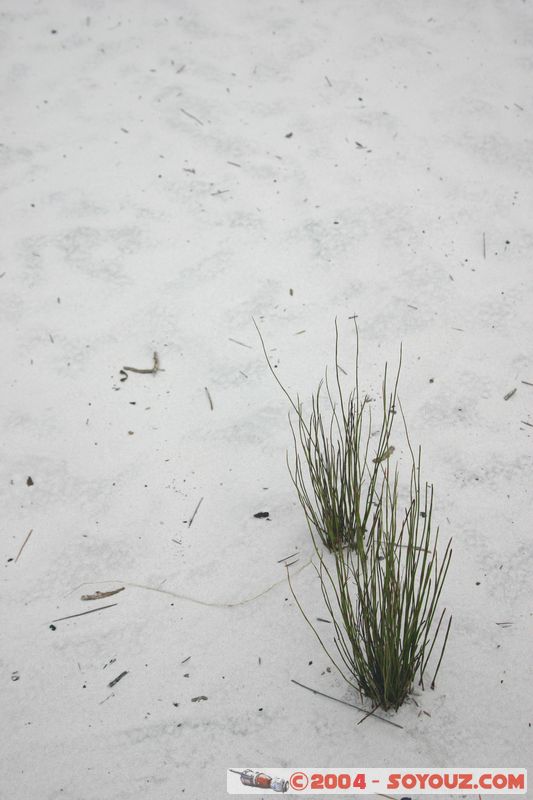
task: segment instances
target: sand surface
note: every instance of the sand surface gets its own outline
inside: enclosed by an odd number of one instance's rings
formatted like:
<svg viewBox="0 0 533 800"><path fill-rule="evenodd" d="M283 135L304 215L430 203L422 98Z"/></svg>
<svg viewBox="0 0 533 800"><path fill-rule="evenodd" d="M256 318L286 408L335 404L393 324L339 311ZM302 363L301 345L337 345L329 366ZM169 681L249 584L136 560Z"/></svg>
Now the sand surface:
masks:
<svg viewBox="0 0 533 800"><path fill-rule="evenodd" d="M1 797L11 800L220 800L225 797L227 766L528 766L532 749L531 450L533 415L532 234L533 10L531 2L310 0L304 2L61 0L3 0L0 10L2 59L0 334L2 345L1 573ZM403 731L371 719L358 726L359 712L300 689L291 678L346 700L355 699L320 649L289 594L281 558L297 551L294 586L311 617L324 616L308 533L283 461L290 439L286 401L266 368L251 317L256 317L281 379L307 399L333 357L334 319L338 318L347 387L353 374L354 313L361 331L361 381L375 397L384 361L395 364L401 340L405 351L400 392L413 439L423 445L427 479L434 481L441 536L454 538L454 558L443 600L455 617L436 691L423 692L395 716ZM121 378L121 366L149 368L156 350L162 371ZM81 595L125 588L102 601L81 601ZM108 605L104 610L50 625L53 620Z"/></svg>

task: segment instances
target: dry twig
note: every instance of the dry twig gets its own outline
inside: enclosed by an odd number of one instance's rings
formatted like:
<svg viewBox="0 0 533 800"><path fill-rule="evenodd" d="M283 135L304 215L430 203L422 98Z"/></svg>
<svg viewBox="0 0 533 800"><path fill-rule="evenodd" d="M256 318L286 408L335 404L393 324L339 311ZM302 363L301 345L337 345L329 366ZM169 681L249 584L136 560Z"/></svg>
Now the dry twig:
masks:
<svg viewBox="0 0 533 800"><path fill-rule="evenodd" d="M120 587L120 588L102 592L97 590L95 593L91 594L82 595L80 599L83 601L101 600L114 595L124 590L126 587Z"/></svg>
<svg viewBox="0 0 533 800"><path fill-rule="evenodd" d="M21 546L17 555L15 559L14 563L17 563L18 560L31 535L34 529L30 529L30 530Z"/></svg>

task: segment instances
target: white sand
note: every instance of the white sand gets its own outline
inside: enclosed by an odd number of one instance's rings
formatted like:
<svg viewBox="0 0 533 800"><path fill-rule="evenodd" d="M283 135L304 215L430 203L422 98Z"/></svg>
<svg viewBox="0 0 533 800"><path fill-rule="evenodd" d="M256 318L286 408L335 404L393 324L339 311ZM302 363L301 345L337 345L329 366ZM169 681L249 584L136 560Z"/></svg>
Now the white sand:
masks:
<svg viewBox="0 0 533 800"><path fill-rule="evenodd" d="M531 282L533 15L531 2L230 1L4 0L1 7L3 63L1 314L2 370L2 609L1 613L2 797L11 800L217 800L226 796L226 766L295 766L526 766L531 753L531 453L533 392ZM424 447L427 477L434 481L442 537L454 536L454 558L444 599L455 621L435 692L427 691L395 716L404 731L370 720L357 727L358 713L294 686L292 678L347 700L352 693L332 670L284 585L236 609L211 607L156 592L156 588L215 604L249 599L285 576L278 560L298 550L303 565L312 548L283 460L290 439L284 398L265 367L250 317L256 316L288 387L308 397L332 356L334 317L338 316L342 339L341 363L349 370L355 337L348 317L356 312L361 329L363 385L375 394L385 358L394 362L402 339L405 356L401 393L413 438ZM313 569L308 567L294 579L299 596L313 617L324 615ZM165 372L119 379L122 365L149 367L155 349ZM100 603L80 601L81 594L122 587L126 590ZM51 620L115 602L115 607L49 627ZM106 685L123 671L129 672L112 690ZM200 498L204 499L190 528L187 524ZM272 521L252 518L266 509Z"/></svg>

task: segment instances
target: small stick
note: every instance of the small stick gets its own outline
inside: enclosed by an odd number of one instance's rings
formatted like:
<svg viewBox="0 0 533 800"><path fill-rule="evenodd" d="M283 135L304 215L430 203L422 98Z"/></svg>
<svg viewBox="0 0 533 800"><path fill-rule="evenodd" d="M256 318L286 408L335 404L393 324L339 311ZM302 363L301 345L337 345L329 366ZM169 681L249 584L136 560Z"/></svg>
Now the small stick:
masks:
<svg viewBox="0 0 533 800"><path fill-rule="evenodd" d="M154 374L161 370L159 364L159 358L157 352L153 352L153 366L148 369L142 369L133 367L125 366L122 369L122 371L129 372L127 371L142 374Z"/></svg>
<svg viewBox="0 0 533 800"><path fill-rule="evenodd" d="M241 166L241 165L235 162L231 161L227 161L227 164L240 168Z"/></svg>
<svg viewBox="0 0 533 800"><path fill-rule="evenodd" d="M298 563L299 559L294 559L296 560L289 562L291 563L287 563L283 566L286 566L288 568L296 563Z"/></svg>
<svg viewBox="0 0 533 800"><path fill-rule="evenodd" d="M373 715L377 711L380 706L378 705L373 708L358 721L357 725L359 725L364 722L367 718Z"/></svg>
<svg viewBox="0 0 533 800"><path fill-rule="evenodd" d="M506 401L510 399L517 391L517 388L514 388L505 395L503 399Z"/></svg>
<svg viewBox="0 0 533 800"><path fill-rule="evenodd" d="M330 80L326 74L325 76L324 76L327 83L331 88L332 86L332 84Z"/></svg>
<svg viewBox="0 0 533 800"><path fill-rule="evenodd" d="M316 618L318 622L319 621L325 623L331 624L331 620L329 620L322 618Z"/></svg>
<svg viewBox="0 0 533 800"><path fill-rule="evenodd" d="M97 591L93 594L88 594L82 595L80 599L83 601L100 600L114 595L124 590L126 587L120 587L120 588L103 592Z"/></svg>
<svg viewBox="0 0 533 800"><path fill-rule="evenodd" d="M204 123L198 118L189 112L182 108L181 107L181 112L190 118L194 120L202 126L203 126Z"/></svg>
<svg viewBox="0 0 533 800"><path fill-rule="evenodd" d="M251 346L229 337L229 341L231 341L241 346L245 347L249 349L253 349Z"/></svg>
<svg viewBox="0 0 533 800"><path fill-rule="evenodd" d="M533 424L526 421L523 421L522 419L521 423L527 425L525 426L533 427Z"/></svg>
<svg viewBox="0 0 533 800"><path fill-rule="evenodd" d="M214 408L211 396L209 391L207 387L204 387L207 397L210 407L211 411L215 410L214 409Z"/></svg>
<svg viewBox="0 0 533 800"><path fill-rule="evenodd" d="M186 657L183 661L182 659L181 664L183 664L189 661L191 657L192 656L190 656Z"/></svg>
<svg viewBox="0 0 533 800"><path fill-rule="evenodd" d="M112 688L124 677L128 674L128 671L124 671L121 673L114 679L108 683L108 688Z"/></svg>
<svg viewBox="0 0 533 800"><path fill-rule="evenodd" d="M291 558L292 558L296 555L298 555L298 551L296 551L296 552L290 555L279 560L277 563L283 563L281 562L286 561Z"/></svg>
<svg viewBox="0 0 533 800"><path fill-rule="evenodd" d="M21 546L17 555L14 563L17 563L18 560L31 535L34 529L30 529L30 530Z"/></svg>
<svg viewBox="0 0 533 800"><path fill-rule="evenodd" d="M293 679L290 681L297 685L314 693L322 696L336 701L343 704L356 709L362 713L367 714L367 712L362 708L356 705L332 696L326 694L317 690L307 686ZM398 728L403 729L403 726L399 725L399 724L380 716L374 715L376 719L383 721Z"/></svg>
<svg viewBox="0 0 533 800"><path fill-rule="evenodd" d="M59 621L62 621L81 616L93 613L112 607L118 605L117 603L113 603L108 605L75 614L52 620L52 624Z"/></svg>
<svg viewBox="0 0 533 800"><path fill-rule="evenodd" d="M103 700L99 702L100 705L104 703L113 696L113 693L112 693L109 695Z"/></svg>
<svg viewBox="0 0 533 800"><path fill-rule="evenodd" d="M202 497L199 501L188 523L188 527L190 528L195 517L204 498Z"/></svg>
<svg viewBox="0 0 533 800"><path fill-rule="evenodd" d="M522 379L521 383L529 386L533 386L533 383L523 380Z"/></svg>

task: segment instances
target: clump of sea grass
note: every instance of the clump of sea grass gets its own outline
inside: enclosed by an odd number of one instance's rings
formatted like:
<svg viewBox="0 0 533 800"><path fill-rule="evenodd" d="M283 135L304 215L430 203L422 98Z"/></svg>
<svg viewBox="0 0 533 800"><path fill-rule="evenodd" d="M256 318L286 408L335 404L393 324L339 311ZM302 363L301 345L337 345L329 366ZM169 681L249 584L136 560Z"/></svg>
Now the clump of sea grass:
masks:
<svg viewBox="0 0 533 800"><path fill-rule="evenodd" d="M292 592L300 609L327 654L347 682L372 703L373 709L398 709L412 691L417 680L424 689L424 677L436 646L446 609L438 615L439 605L452 554L450 539L441 558L438 552L438 530L433 527L433 487L421 480L421 450L415 456L397 394L401 357L392 392L388 393L386 366L383 378L379 435L373 459L369 450L372 431L370 400L360 395L358 335L355 362L355 385L346 398L341 385L338 352L338 331L336 326L335 355L335 400L327 378L312 397L310 413L306 416L298 396L294 402L274 371L258 328L268 366L296 412L296 424L291 424L296 458L290 472L305 514L318 559L317 573L323 598L333 624L333 644L326 643ZM390 438L397 404L400 409L411 462L408 496L404 506L400 501L398 468L391 469L390 458L394 450ZM446 649L451 622L449 618L432 682L432 689ZM324 413L321 393L324 385L329 409ZM316 533L329 552L320 550Z"/></svg>

